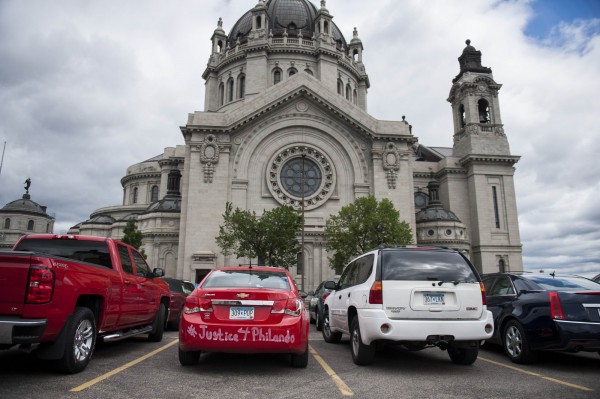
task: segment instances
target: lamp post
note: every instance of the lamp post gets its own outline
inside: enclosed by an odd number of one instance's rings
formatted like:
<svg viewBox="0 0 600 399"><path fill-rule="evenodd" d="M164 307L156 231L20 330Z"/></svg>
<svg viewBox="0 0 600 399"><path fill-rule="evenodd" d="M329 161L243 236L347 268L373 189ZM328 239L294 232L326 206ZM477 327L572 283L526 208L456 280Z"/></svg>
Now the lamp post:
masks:
<svg viewBox="0 0 600 399"><path fill-rule="evenodd" d="M305 224L305 203L304 199L305 193L305 162L306 154L301 155L302 160L301 183L302 203L301 201L302 217L301 244L301 248L300 261L302 266L301 283L301 290L304 291L305 287L305 263L304 246Z"/></svg>

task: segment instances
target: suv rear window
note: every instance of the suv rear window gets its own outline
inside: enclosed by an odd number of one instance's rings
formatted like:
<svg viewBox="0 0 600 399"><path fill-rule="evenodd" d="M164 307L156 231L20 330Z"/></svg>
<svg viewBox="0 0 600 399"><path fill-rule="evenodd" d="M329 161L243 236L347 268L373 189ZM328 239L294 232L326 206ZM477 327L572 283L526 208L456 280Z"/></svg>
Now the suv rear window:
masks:
<svg viewBox="0 0 600 399"><path fill-rule="evenodd" d="M477 282L479 281L475 273L471 267L460 254L454 252L423 250L387 250L382 252L382 280L431 281L444 281Z"/></svg>
<svg viewBox="0 0 600 399"><path fill-rule="evenodd" d="M28 251L42 253L94 264L112 269L112 264L107 243L98 241L87 241L56 239L32 239L25 239L18 244L14 249L20 251Z"/></svg>

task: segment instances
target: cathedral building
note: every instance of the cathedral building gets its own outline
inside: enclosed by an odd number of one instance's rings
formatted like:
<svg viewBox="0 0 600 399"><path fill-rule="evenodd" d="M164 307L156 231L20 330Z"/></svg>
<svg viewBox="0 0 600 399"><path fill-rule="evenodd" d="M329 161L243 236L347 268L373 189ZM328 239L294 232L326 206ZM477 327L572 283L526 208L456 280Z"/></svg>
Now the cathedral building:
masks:
<svg viewBox="0 0 600 399"><path fill-rule="evenodd" d="M499 93L501 85L494 80L491 69L482 66L481 53L468 42L459 58L459 73L452 79L449 71L449 101L454 125L452 149L419 143L407 121L381 121L368 114L369 77L362 56L365 49L355 27L348 42L323 0L318 7L308 0L261 0L240 18L227 34L220 18L211 38L212 45L204 73L205 87L204 111L191 112L181 130L185 144L166 148L162 154L129 167L121 181L124 191L123 204L94 210L90 219L71 228L69 233L121 237L128 219L135 219L144 236L143 247L151 266L164 268L168 276L198 281L214 267L255 261L223 255L215 242L227 203L258 214L284 204L305 208L304 258L307 264L302 276L293 264L289 270L308 290L333 277L324 243L324 229L327 218L363 195L389 199L412 229L414 243L454 247L467 255L482 273L504 270L523 270L513 173L519 157L511 155L500 112Z"/></svg>

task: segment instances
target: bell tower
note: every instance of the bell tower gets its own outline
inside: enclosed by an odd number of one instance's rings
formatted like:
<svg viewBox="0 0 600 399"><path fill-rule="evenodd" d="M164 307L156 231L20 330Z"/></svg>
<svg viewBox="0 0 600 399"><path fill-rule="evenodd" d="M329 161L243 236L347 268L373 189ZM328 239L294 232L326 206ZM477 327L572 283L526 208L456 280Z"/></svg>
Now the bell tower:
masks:
<svg viewBox="0 0 600 399"><path fill-rule="evenodd" d="M508 141L501 119L498 95L501 85L494 81L491 68L481 66L481 52L476 50L467 39L467 45L459 58L460 72L453 80L448 100L452 107L454 134L453 156L457 158L459 164L466 172L466 187L468 202L455 205L468 211L470 223L468 227L471 238L472 250L471 258L484 274L500 270L523 271L522 256L514 181L514 167L520 157L511 155Z"/></svg>
<svg viewBox="0 0 600 399"><path fill-rule="evenodd" d="M458 59L460 66L460 72L452 81L453 85L448 100L452 106L454 133L454 151L456 156L463 156L469 154L481 154L510 155L508 141L504 132L498 99L498 93L502 85L494 81L491 68L481 66L481 52L471 46L471 40L466 40L467 45Z"/></svg>

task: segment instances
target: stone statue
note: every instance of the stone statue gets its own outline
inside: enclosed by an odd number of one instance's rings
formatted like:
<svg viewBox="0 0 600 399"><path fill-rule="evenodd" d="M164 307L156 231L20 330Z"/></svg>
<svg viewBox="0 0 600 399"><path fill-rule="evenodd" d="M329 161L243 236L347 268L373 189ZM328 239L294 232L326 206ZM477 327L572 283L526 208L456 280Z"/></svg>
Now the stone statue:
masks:
<svg viewBox="0 0 600 399"><path fill-rule="evenodd" d="M30 187L31 183L31 179L29 178L28 177L24 183L25 185L25 189L28 194L28 191Z"/></svg>

